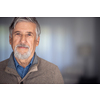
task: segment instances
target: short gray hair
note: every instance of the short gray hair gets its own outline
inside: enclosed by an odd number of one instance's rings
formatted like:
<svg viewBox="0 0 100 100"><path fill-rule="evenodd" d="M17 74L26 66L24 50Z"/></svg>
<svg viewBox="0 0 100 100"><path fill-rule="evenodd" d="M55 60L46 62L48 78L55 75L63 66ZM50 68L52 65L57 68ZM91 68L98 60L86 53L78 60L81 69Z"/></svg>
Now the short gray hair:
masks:
<svg viewBox="0 0 100 100"><path fill-rule="evenodd" d="M35 17L15 17L9 28L9 30L10 34L9 34L12 38L12 32L15 26L18 22L25 21L31 22L36 24L36 39L40 36L41 32L40 26L38 22Z"/></svg>

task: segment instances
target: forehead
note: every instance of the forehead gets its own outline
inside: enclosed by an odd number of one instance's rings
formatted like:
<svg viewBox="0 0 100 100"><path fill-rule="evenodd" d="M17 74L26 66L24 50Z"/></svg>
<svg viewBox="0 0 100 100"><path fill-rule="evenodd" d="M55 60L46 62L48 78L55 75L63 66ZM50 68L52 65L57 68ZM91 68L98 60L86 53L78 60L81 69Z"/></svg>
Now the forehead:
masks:
<svg viewBox="0 0 100 100"><path fill-rule="evenodd" d="M22 22L19 22L15 25L14 30L30 30L33 31L31 30L35 31L36 29L36 24L31 22L24 21L20 21Z"/></svg>

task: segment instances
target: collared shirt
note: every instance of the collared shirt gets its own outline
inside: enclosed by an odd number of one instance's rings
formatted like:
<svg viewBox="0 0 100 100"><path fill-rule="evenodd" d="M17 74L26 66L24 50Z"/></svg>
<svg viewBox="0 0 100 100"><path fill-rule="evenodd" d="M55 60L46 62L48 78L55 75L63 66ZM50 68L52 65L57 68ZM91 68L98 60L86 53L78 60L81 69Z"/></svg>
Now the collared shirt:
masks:
<svg viewBox="0 0 100 100"><path fill-rule="evenodd" d="M29 65L24 68L18 64L17 60L16 59L14 56L13 54L13 56L16 69L18 73L21 77L22 78L24 78L26 74L27 74L29 69L31 66L34 59L34 55L33 57L29 64Z"/></svg>

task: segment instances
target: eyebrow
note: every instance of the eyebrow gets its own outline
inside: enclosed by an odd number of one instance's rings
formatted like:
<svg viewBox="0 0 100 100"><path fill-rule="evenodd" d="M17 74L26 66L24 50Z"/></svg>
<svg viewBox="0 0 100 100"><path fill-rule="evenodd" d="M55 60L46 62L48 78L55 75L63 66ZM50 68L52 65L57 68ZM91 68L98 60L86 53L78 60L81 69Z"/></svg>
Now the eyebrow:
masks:
<svg viewBox="0 0 100 100"><path fill-rule="evenodd" d="M14 33L21 32L19 31L15 31Z"/></svg>
<svg viewBox="0 0 100 100"><path fill-rule="evenodd" d="M33 34L33 32L25 32L28 33Z"/></svg>
<svg viewBox="0 0 100 100"><path fill-rule="evenodd" d="M25 32L27 33L34 34L33 32ZM21 31L16 31L13 33L17 33Z"/></svg>

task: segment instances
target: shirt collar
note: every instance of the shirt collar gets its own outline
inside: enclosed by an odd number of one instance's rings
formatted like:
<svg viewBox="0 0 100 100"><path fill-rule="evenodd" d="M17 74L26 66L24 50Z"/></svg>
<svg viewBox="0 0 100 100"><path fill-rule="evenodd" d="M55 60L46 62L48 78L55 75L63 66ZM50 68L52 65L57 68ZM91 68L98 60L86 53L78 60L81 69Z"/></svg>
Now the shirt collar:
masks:
<svg viewBox="0 0 100 100"><path fill-rule="evenodd" d="M17 61L14 56L14 53L13 56L14 62L16 67L19 65Z"/></svg>

